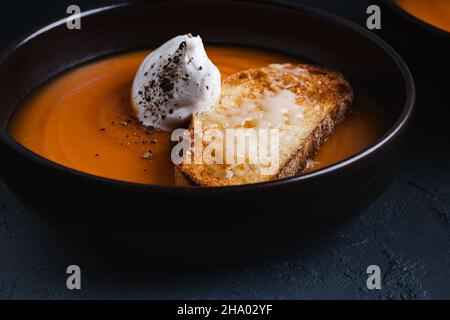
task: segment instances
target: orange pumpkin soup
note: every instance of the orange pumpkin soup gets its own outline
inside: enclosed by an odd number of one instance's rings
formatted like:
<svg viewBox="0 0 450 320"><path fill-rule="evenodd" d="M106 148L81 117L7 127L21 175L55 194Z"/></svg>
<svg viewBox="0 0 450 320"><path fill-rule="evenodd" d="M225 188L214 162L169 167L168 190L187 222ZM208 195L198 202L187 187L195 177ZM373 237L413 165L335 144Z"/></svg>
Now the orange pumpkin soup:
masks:
<svg viewBox="0 0 450 320"><path fill-rule="evenodd" d="M175 183L174 168L170 158L170 133L149 130L137 122L132 113L130 103L130 89L136 72L140 64L149 52L142 51L105 58L76 68L52 80L29 97L14 116L9 125L9 131L12 137L31 150L55 162L80 171L104 177L125 181L152 184L170 185ZM387 126L385 119L380 107L362 90L355 88L354 112L337 128L335 133L322 147L309 171L318 169L349 157L367 147L382 136ZM296 62L292 57L272 52L247 48L216 46L208 46L207 51L211 60L220 70L223 77L241 70L259 67L274 63Z"/></svg>
<svg viewBox="0 0 450 320"><path fill-rule="evenodd" d="M450 32L450 0L397 0L398 5L411 14L424 21L434 26L447 31Z"/></svg>

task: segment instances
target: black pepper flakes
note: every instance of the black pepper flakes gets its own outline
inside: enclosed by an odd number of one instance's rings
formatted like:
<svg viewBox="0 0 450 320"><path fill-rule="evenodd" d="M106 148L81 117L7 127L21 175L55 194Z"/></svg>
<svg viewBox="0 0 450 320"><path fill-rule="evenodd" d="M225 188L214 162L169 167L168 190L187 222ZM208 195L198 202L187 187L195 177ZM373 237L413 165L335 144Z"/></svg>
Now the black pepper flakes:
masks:
<svg viewBox="0 0 450 320"><path fill-rule="evenodd" d="M145 152L142 157L142 158L146 160L150 160L153 159L153 153L150 149L149 151Z"/></svg>
<svg viewBox="0 0 450 320"><path fill-rule="evenodd" d="M161 120L166 118L168 112L172 115L173 111L167 110L167 105L174 96L174 92L176 82L182 79L186 82L189 78L189 74L182 74L180 66L186 49L186 42L182 41L177 50L165 61L163 61L161 66L152 65L151 67L153 70L152 76L157 77L140 89L138 93L140 100L138 103L145 106L144 118L149 120L152 125L156 127ZM164 59L161 55L159 59Z"/></svg>

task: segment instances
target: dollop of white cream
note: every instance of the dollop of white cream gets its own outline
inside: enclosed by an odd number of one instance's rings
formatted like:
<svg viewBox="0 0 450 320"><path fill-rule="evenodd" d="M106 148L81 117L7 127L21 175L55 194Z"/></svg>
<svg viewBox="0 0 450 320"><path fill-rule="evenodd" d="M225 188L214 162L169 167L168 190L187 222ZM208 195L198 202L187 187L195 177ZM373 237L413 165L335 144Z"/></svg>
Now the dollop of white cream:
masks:
<svg viewBox="0 0 450 320"><path fill-rule="evenodd" d="M132 85L131 101L137 117L145 126L154 127L166 131L170 131L187 125L194 113L207 111L219 100L221 88L221 75L219 70L211 61L206 54L202 40L199 36L194 37L190 34L175 37L167 42L147 56L139 68Z"/></svg>

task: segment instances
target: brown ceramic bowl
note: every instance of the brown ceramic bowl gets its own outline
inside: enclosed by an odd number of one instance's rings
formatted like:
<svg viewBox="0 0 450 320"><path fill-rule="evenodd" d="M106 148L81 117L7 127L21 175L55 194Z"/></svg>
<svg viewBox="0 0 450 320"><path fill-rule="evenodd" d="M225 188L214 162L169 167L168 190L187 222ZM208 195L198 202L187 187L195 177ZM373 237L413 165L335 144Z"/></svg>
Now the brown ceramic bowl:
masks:
<svg viewBox="0 0 450 320"><path fill-rule="evenodd" d="M82 13L82 31L73 32L67 29L63 19L36 31L8 48L0 57L0 95L2 99L0 110L0 173L12 192L32 211L44 217L64 234L76 241L100 248L98 252L131 253L134 257L176 261L204 261L250 258L277 254L296 247L300 240L309 240L310 235L363 210L384 190L395 172L404 135L413 111L415 91L411 75L402 60L388 45L362 28L341 18L308 7L281 5L264 2L194 0L115 5ZM350 158L315 172L277 181L232 187L210 188L146 185L122 182L90 175L58 165L26 149L11 138L6 129L9 120L23 99L40 85L61 72L85 62L110 54L155 46L174 35L187 32L201 34L205 42L255 46L284 52L339 70L352 80L365 88L379 100L387 115L390 126L382 138L368 148Z"/></svg>
<svg viewBox="0 0 450 320"><path fill-rule="evenodd" d="M436 125L436 120L443 119L450 115L450 111L448 107L447 86L448 88L448 75L450 72L450 64L448 61L450 54L450 32L434 26L414 16L399 6L395 1L389 0L377 0L376 3L380 6L382 14L382 29L376 32L395 49L399 52L410 68L417 85L418 108L422 116L426 117L431 126ZM435 117L437 111L440 117Z"/></svg>

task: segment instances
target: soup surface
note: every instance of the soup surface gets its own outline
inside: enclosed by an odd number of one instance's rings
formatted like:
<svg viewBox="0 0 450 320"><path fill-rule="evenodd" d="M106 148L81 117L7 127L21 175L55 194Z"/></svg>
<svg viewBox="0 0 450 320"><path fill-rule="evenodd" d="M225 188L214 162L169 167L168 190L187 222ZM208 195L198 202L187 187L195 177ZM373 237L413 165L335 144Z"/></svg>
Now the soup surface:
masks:
<svg viewBox="0 0 450 320"><path fill-rule="evenodd" d="M140 64L149 52L141 51L107 58L84 65L66 73L51 81L38 90L27 99L10 122L9 131L12 137L31 150L55 162L80 171L108 178L139 183L171 185L175 183L174 167L170 158L171 143L169 133L152 131L143 127L134 119L130 104L130 89L136 72ZM352 114L337 128L335 133L322 147L309 171L318 169L349 157L367 147L381 137L388 127L381 109L364 91L354 87L355 95ZM259 67L274 63L298 62L292 57L272 52L246 48L215 46L208 46L206 50L211 60L220 70L223 77L241 70Z"/></svg>
<svg viewBox="0 0 450 320"><path fill-rule="evenodd" d="M439 28L450 32L450 0L397 0L397 2L400 6L411 14L424 21Z"/></svg>

